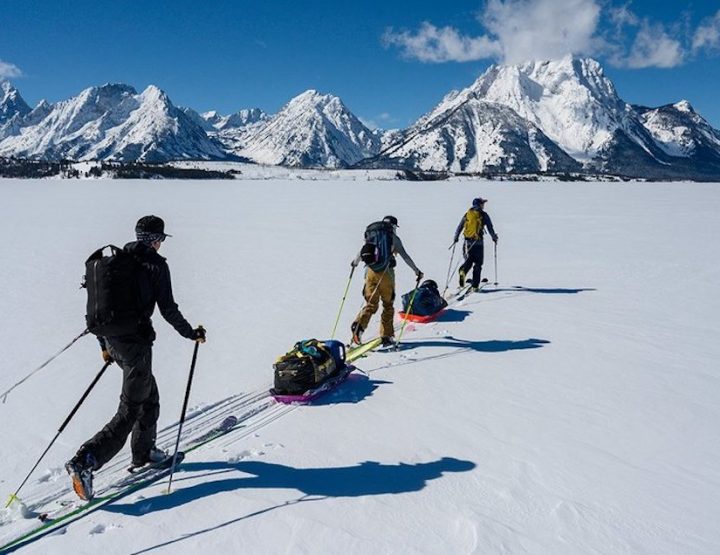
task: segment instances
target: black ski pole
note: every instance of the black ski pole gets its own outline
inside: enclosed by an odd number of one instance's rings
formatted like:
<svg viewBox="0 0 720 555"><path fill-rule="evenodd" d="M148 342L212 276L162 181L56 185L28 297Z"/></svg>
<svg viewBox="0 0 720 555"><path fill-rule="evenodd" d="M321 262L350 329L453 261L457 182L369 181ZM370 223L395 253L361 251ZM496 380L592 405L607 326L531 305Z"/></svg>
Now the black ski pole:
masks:
<svg viewBox="0 0 720 555"><path fill-rule="evenodd" d="M196 340L193 353L188 380L180 419L178 433L175 446L169 480L167 491L167 493L170 493L175 468L177 460L180 439L185 419L194 373L200 341ZM201 325L199 329L204 331Z"/></svg>
<svg viewBox="0 0 720 555"><path fill-rule="evenodd" d="M2 402L5 403L8 395L11 392L35 374L44 368L72 346L76 342L81 338L89 333L89 330L85 329L81 334L77 336L68 344L56 353L50 358L14 385L8 390L1 394Z"/></svg>
<svg viewBox="0 0 720 555"><path fill-rule="evenodd" d="M497 242L494 242L494 270L495 276L494 285L496 286L498 285L497 270Z"/></svg>
<svg viewBox="0 0 720 555"><path fill-rule="evenodd" d="M47 453L71 420L88 396L91 391L100 379L112 362L112 361L104 363L104 365L88 387L82 396L63 423L55 436L17 489L14 494L11 495L5 507L9 507L12 502L17 499L17 495Z"/></svg>

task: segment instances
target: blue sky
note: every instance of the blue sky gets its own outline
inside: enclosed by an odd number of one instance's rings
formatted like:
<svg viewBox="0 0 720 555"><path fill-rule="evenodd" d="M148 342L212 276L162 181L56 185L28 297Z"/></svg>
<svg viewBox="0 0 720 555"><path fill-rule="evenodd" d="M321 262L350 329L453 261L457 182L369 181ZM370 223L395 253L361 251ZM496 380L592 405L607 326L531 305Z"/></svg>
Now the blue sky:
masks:
<svg viewBox="0 0 720 555"><path fill-rule="evenodd" d="M360 118L386 128L407 126L432 107L451 89L466 87L492 63L510 63L533 57L546 58L569 52L598 58L625 101L653 106L686 99L716 127L720 127L720 9L719 1L663 2L640 0L624 3L607 0L488 0L479 2L423 0L340 2L294 2L282 0L260 2L176 1L172 2L122 1L1 0L0 5L0 77L10 78L29 104L66 99L89 86L112 82L128 83L140 90L153 83L166 91L176 105L227 113L256 106L273 113L292 97L309 88L338 95Z"/></svg>

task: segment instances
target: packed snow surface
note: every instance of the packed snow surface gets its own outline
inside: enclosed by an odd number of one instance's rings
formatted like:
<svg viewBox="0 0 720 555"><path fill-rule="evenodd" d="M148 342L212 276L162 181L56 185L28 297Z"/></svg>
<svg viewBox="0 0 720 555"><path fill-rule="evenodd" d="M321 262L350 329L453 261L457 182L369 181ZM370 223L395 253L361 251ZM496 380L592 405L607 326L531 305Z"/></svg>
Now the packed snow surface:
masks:
<svg viewBox="0 0 720 555"><path fill-rule="evenodd" d="M200 347L187 430L245 395L262 394L272 383L272 362L301 338L329 338L365 225L390 213L398 217L404 245L426 275L443 285L448 271L452 233L473 197L483 195L499 236L496 285L453 305L439 323L407 326L400 351L361 358L355 376L313 407L267 407L229 436L187 455L168 496L166 480L130 495L25 548L22 553L304 553L720 553L720 295L716 294L720 276L720 189L717 184L448 182L436 183L272 180L256 181L116 181L0 180L0 192L2 353L0 392L9 388L84 329L84 292L78 288L86 257L98 246L130 240L135 221L145 214L161 214L172 237L161 246L171 268L176 299L190 322L207 326L208 342ZM0 408L0 489L9 494L18 486L103 363L95 340L87 337L7 396ZM0 545L37 523L33 501L69 485L62 464L112 416L117 404L121 373L112 366L20 493L25 505L0 511ZM172 444L193 347L155 314L154 370L161 394L160 439ZM350 322L361 305L361 274L356 271L340 321L338 338L348 339ZM401 260L397 269L398 295L411 289L415 278ZM493 245L487 242L484 275L494 282ZM122 475L128 446L111 462ZM378 330L376 315L367 334Z"/></svg>

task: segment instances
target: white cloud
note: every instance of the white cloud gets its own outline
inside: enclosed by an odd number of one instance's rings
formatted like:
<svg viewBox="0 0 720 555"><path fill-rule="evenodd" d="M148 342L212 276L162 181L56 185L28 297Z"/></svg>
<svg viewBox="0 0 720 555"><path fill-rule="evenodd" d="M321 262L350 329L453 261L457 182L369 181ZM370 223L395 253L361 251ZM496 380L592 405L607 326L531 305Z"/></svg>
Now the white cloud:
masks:
<svg viewBox="0 0 720 555"><path fill-rule="evenodd" d="M0 59L0 79L7 79L19 77L22 75L22 71L15 65L11 63L3 61L4 60Z"/></svg>
<svg viewBox="0 0 720 555"><path fill-rule="evenodd" d="M596 37L601 9L597 0L567 0L560 2L553 0L490 0L478 19L492 36L496 37L502 48L502 61L506 63L517 63L529 60L555 59L568 54L592 54L597 50L600 38Z"/></svg>
<svg viewBox="0 0 720 555"><path fill-rule="evenodd" d="M553 0L488 0L478 19L488 33L473 37L462 34L452 27L437 27L425 21L417 32L387 30L383 38L385 44L400 47L405 57L422 61L439 63L451 61L458 62L492 59L507 63L514 63L535 59L550 59L560 57L568 53L579 54L593 54L601 40L595 35L601 10L598 0L567 0L560 2Z"/></svg>
<svg viewBox="0 0 720 555"><path fill-rule="evenodd" d="M425 21L416 33L407 31L395 32L390 28L384 33L383 41L387 46L391 45L400 47L404 56L426 62L440 63L445 62L464 62L497 57L501 50L497 42L486 37L465 37L452 27L439 28Z"/></svg>
<svg viewBox="0 0 720 555"><path fill-rule="evenodd" d="M623 62L619 64L632 68L646 68L650 67L671 68L682 64L685 58L685 51L680 41L670 36L661 24L654 24L644 21L641 25L629 53Z"/></svg>
<svg viewBox="0 0 720 555"><path fill-rule="evenodd" d="M720 10L714 16L706 19L700 24L693 37L692 44L693 51L696 51L702 48L711 49L720 49Z"/></svg>
<svg viewBox="0 0 720 555"><path fill-rule="evenodd" d="M639 18L630 10L629 5L622 5L624 6L614 7L612 6L608 8L608 14L611 22L615 24L618 28L627 25L632 25L636 26L640 24Z"/></svg>
<svg viewBox="0 0 720 555"><path fill-rule="evenodd" d="M720 12L708 19L693 33L678 22L669 26L635 14L630 8L630 4L614 5L611 0L486 0L477 18L483 29L477 36L463 34L453 27L437 27L426 21L416 32L387 30L383 38L385 45L399 47L404 57L425 62L462 62L488 59L511 64L532 60L556 59L569 54L604 57L610 63L621 67L640 68L654 67L669 68L682 64L688 56L691 41L693 50L701 48L720 48Z"/></svg>

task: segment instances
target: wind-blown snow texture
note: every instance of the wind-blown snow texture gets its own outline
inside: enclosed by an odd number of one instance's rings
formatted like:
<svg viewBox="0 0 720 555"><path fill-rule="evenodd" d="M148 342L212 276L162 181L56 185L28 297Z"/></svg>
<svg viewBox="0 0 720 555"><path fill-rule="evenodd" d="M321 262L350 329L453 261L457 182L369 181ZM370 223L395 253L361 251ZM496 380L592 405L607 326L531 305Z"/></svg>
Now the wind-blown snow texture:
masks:
<svg viewBox="0 0 720 555"><path fill-rule="evenodd" d="M80 331L84 325L84 294L78 287L85 257L101 244L129 240L135 220L146 213L162 214L172 235L160 250L169 260L177 302L190 321L207 326L209 340L200 350L190 405L198 419L230 394L261 392L271 384L272 362L301 338L329 336L365 224L389 213L398 216L404 245L428 277L445 282L452 231L474 195L483 195L499 236L498 285L453 306L438 324L406 328L406 349L359 360L360 373L317 406L265 412L219 443L192 453L175 479L172 494L164 495L164 483L143 490L25 549L22 553L197 553L211 546L217 553L498 553L716 553L720 551L720 369L718 280L720 276L720 188L707 184L598 184L449 182L445 183L261 181L249 182L73 182L0 180L0 227L7 240L2 242L0 313L4 315L0 391L4 391ZM88 337L0 403L0 487L13 492L102 364L96 342ZM20 495L27 500L68 483L61 464L116 410L120 372L110 369ZM161 394L161 429L178 420L193 345L156 316L155 370ZM340 338L347 339L350 322L361 303L361 279L355 274L340 323ZM0 540L33 523L15 509L0 512ZM415 276L399 261L398 294L410 290ZM493 280L492 250L489 245L484 275ZM113 462L121 470L127 447Z"/></svg>

